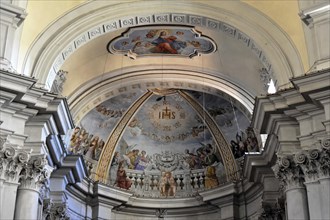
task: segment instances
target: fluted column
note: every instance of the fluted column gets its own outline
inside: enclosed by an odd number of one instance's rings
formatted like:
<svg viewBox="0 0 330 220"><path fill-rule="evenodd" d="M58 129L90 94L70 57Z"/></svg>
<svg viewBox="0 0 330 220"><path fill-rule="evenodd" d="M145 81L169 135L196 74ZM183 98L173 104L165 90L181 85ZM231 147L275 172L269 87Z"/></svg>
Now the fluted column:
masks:
<svg viewBox="0 0 330 220"><path fill-rule="evenodd" d="M0 219L13 219L14 215L16 198L17 190L19 183L19 177L21 172L23 168L27 163L29 159L29 154L21 150L19 150L14 146L9 144L5 144L5 139L0 138L0 198Z"/></svg>
<svg viewBox="0 0 330 220"><path fill-rule="evenodd" d="M21 184L18 189L15 213L15 219L38 219L38 208L39 192L41 188L44 183L50 176L52 169L48 164L47 159L42 155L35 155L37 156L32 156L28 163L23 169L21 173L21 178L20 180Z"/></svg>
<svg viewBox="0 0 330 220"><path fill-rule="evenodd" d="M302 171L300 167L296 164L292 158L288 157L279 157L277 164L273 168L275 175L280 181L285 190L287 205L287 213L288 219L298 219L300 220L309 219L308 207L306 190L304 184L304 180Z"/></svg>

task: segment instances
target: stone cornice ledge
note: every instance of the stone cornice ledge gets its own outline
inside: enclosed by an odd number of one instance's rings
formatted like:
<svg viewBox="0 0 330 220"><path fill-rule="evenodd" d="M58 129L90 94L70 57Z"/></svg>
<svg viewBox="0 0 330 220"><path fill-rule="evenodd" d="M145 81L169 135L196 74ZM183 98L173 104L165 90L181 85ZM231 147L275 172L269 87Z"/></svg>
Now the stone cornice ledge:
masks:
<svg viewBox="0 0 330 220"><path fill-rule="evenodd" d="M0 70L0 85L1 89L6 89L12 91L20 92L25 93L37 82L37 80L32 78L21 75L10 73L6 71Z"/></svg>
<svg viewBox="0 0 330 220"><path fill-rule="evenodd" d="M205 203L203 201L196 197L184 198L167 198L169 199L163 198L159 199L149 198L138 197L132 196L127 203L127 205L128 205L136 207L153 208L162 208L166 209L177 208L182 208L200 206Z"/></svg>
<svg viewBox="0 0 330 220"><path fill-rule="evenodd" d="M83 159L82 156L78 155L67 155L67 152L66 152L64 147L62 141L58 135L50 135L47 139L47 143L48 149L50 153L51 163L57 167L56 173L62 172L63 176L64 174L68 180L68 183L74 183L79 182L86 176L87 172L85 164Z"/></svg>
<svg viewBox="0 0 330 220"><path fill-rule="evenodd" d="M18 26L23 22L27 15L27 14L23 8L16 6L12 4L9 4L3 1L0 1L0 9L10 13L14 14L17 19L18 19L17 26Z"/></svg>
<svg viewBox="0 0 330 220"><path fill-rule="evenodd" d="M269 121L270 115L275 114L282 114L286 111L291 109L295 109L298 105L305 105L305 102L313 98L313 94L316 93L320 94L321 91L329 91L330 80L330 68L324 70L311 73L304 76L298 77L291 79L291 81L294 87L286 90L278 91L277 93L263 97L257 97L255 103L254 113L252 119L251 125L262 133L267 129L265 125L270 124ZM324 93L328 95L329 92Z"/></svg>
<svg viewBox="0 0 330 220"><path fill-rule="evenodd" d="M266 140L264 151L261 152L261 154L250 155L246 155L245 162L244 161L243 171L244 175L249 181L254 182L262 182L265 175L273 174L273 172L270 167L276 162L274 156L275 158L275 152L277 151L279 143L276 135L273 134L268 136L267 141Z"/></svg>
<svg viewBox="0 0 330 220"><path fill-rule="evenodd" d="M313 92L311 91L322 89L322 90L327 89L329 89L330 81L330 67L326 69L315 72L309 73L303 76L298 77L291 79L291 82L300 93Z"/></svg>
<svg viewBox="0 0 330 220"><path fill-rule="evenodd" d="M235 183L232 183L224 185L223 186L201 192L199 192L199 195L203 198L201 199L205 202L215 199L220 199L229 195L231 195L237 193L236 185Z"/></svg>
<svg viewBox="0 0 330 220"><path fill-rule="evenodd" d="M99 198L100 196L106 198L113 199L126 203L128 202L130 197L134 196L133 195L131 192L127 191L120 190L113 187L112 187L99 183L96 182L94 186L94 191L98 194Z"/></svg>

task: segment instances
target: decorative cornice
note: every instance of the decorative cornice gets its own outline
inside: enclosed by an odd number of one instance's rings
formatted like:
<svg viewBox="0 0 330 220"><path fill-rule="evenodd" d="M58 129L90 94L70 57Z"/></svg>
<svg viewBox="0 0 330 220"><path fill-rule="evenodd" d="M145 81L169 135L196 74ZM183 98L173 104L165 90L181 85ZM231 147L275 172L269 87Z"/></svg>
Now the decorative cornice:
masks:
<svg viewBox="0 0 330 220"><path fill-rule="evenodd" d="M329 2L325 2L320 4L314 5L311 7L305 9L300 12L299 15L302 21L308 26L313 26L315 22L315 20L318 20L318 18L323 16L322 22L323 21L325 20L329 22L329 16L330 6Z"/></svg>
<svg viewBox="0 0 330 220"><path fill-rule="evenodd" d="M6 12L6 13L7 14L11 14L16 22L15 25L17 27L22 23L27 15L27 14L23 8L16 6L12 4L1 1L0 4L0 10ZM5 13L1 12L2 15L4 15Z"/></svg>

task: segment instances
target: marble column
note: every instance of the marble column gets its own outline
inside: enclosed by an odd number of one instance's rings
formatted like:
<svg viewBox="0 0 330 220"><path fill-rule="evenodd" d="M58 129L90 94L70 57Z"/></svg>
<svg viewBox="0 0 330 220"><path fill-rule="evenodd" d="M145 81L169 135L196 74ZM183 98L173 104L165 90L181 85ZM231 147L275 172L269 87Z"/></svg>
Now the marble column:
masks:
<svg viewBox="0 0 330 220"><path fill-rule="evenodd" d="M44 155L34 155L36 156L31 156L31 158L26 166L22 169L20 182L22 182L18 189L15 213L15 219L37 219L38 217L39 192L45 180L47 180L50 176L51 171L52 173L52 167L48 166L48 162Z"/></svg>
<svg viewBox="0 0 330 220"><path fill-rule="evenodd" d="M288 157L279 157L277 164L273 168L275 175L280 181L285 190L287 206L287 213L288 219L300 219L298 220L310 219L309 217L307 197L306 189L303 183L304 183L303 173L300 167L296 165L292 158Z"/></svg>
<svg viewBox="0 0 330 220"><path fill-rule="evenodd" d="M6 147L2 138L0 141L0 202L0 219L14 219L15 204L16 200L17 189L19 185L19 178L21 171L27 162L29 158L29 154L25 152L18 150L13 146L8 145Z"/></svg>

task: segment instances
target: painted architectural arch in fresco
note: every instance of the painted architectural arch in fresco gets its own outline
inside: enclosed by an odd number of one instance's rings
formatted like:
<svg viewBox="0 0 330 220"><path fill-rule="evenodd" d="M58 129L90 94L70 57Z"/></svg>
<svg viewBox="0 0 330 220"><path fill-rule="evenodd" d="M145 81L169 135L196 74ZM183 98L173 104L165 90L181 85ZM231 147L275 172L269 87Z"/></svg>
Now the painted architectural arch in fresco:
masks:
<svg viewBox="0 0 330 220"><path fill-rule="evenodd" d="M173 55L187 57L192 57L202 53L202 54L215 52L216 48L216 44L210 39L202 35L194 29L190 27L168 26L147 26L145 27L132 28L122 36L111 41L108 45L108 51L114 54L118 53L127 55L133 58L140 56L161 55Z"/></svg>
<svg viewBox="0 0 330 220"><path fill-rule="evenodd" d="M135 112L132 118L125 127L122 135L113 150L113 156L111 161L107 183L124 189L145 190L140 192L148 196L162 195L169 196L174 192L160 192L160 180L173 178L176 183L176 196L183 196L191 186L196 190L214 188L226 179L226 170L217 144L205 122L206 117L196 112L183 96L175 90L168 93L159 93L155 90L151 95ZM137 99L147 92L147 90L141 90L130 93L124 93L108 100L97 106L83 118L71 137L69 147L71 152L84 155L86 163L90 168L91 177L96 174L96 167L101 153L107 139L120 120ZM221 97L201 92L185 90L196 103L199 103L218 126L230 147L235 158L240 158L247 152L259 152L259 145L254 134L248 127L250 122L244 114L230 102ZM148 185L138 185L149 183L156 189L146 192L146 187L152 187ZM195 178L193 182L190 181Z"/></svg>

